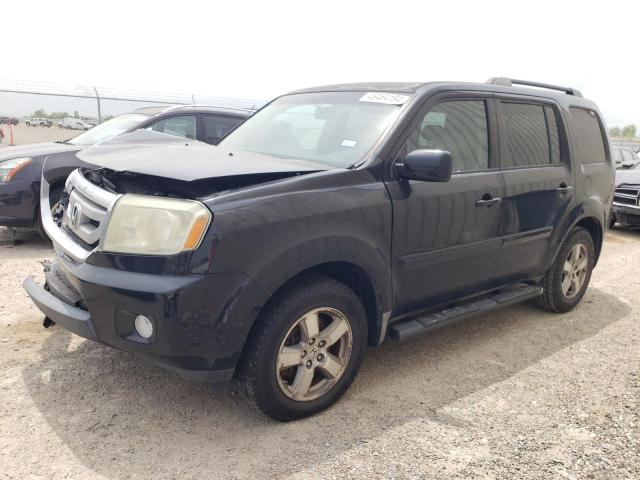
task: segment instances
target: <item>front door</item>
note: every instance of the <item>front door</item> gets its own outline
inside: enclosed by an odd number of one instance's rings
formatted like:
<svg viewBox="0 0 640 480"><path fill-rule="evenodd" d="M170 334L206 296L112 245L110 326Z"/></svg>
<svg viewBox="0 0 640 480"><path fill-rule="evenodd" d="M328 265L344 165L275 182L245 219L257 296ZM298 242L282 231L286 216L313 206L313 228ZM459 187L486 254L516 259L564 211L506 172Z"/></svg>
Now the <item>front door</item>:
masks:
<svg viewBox="0 0 640 480"><path fill-rule="evenodd" d="M474 93L472 97L450 98L428 103L418 115L395 161L401 161L406 154L417 149L437 149L450 151L453 159L453 173L450 182L440 183L400 179L389 184L393 206L393 233L392 250L394 265L396 315L401 315L491 288L496 284L496 267L501 242L500 225L504 184L495 156L494 118L491 99Z"/></svg>

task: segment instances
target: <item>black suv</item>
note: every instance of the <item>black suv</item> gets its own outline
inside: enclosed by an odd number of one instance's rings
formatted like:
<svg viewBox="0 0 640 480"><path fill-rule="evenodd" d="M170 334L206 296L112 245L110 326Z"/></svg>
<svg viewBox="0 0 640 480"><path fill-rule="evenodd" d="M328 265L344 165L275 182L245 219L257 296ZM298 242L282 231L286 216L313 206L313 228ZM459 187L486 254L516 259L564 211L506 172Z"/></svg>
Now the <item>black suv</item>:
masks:
<svg viewBox="0 0 640 480"><path fill-rule="evenodd" d="M90 148L79 154L87 162L100 168L74 170L67 183L63 212L56 216L42 209L44 224L57 250L57 262L47 266L45 288L26 278L23 286L46 317L45 326L54 322L81 336L137 354L192 380L212 382L239 377L255 405L276 420L289 420L314 413L336 402L355 378L367 346L378 346L388 337L401 341L465 317L533 298L553 312L568 312L582 299L601 250L612 199L614 171L610 145L597 107L573 89L501 78L485 83L374 83L318 87L281 96L255 114L213 149L185 145L143 146L130 151ZM42 195L55 179L45 166ZM513 88L513 82L542 88Z"/></svg>

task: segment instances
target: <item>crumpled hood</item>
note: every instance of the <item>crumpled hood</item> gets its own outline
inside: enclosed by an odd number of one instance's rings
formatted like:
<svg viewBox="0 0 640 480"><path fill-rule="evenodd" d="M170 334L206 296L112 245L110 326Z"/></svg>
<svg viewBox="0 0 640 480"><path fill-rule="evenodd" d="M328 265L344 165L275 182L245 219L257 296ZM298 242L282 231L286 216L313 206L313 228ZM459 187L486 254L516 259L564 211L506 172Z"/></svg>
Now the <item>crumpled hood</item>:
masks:
<svg viewBox="0 0 640 480"><path fill-rule="evenodd" d="M329 170L329 166L301 160L277 158L249 152L234 152L231 156L228 150L196 141L148 131L141 130L121 135L105 143L84 149L76 156L84 162L116 171L125 171L186 181L191 181L211 178L257 174L297 172L309 172Z"/></svg>
<svg viewBox="0 0 640 480"><path fill-rule="evenodd" d="M51 142L45 143L38 143L9 147L0 148L0 162L3 161L21 157L33 157L44 156L57 153L80 150L78 146Z"/></svg>
<svg viewBox="0 0 640 480"><path fill-rule="evenodd" d="M622 184L640 184L640 171L639 167L634 169L624 170L616 170L615 181L615 185L616 187Z"/></svg>

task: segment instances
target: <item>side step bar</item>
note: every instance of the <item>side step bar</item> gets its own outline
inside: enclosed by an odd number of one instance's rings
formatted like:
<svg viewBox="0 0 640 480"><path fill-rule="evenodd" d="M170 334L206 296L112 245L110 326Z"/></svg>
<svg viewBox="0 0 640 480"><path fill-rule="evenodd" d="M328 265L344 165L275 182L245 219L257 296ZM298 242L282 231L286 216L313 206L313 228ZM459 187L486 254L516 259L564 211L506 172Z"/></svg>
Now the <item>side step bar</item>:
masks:
<svg viewBox="0 0 640 480"><path fill-rule="evenodd" d="M478 314L492 311L530 299L540 296L543 288L539 286L523 285L518 287L498 293L488 297L462 304L422 316L410 318L390 326L388 335L398 341L404 340L429 332L454 322Z"/></svg>

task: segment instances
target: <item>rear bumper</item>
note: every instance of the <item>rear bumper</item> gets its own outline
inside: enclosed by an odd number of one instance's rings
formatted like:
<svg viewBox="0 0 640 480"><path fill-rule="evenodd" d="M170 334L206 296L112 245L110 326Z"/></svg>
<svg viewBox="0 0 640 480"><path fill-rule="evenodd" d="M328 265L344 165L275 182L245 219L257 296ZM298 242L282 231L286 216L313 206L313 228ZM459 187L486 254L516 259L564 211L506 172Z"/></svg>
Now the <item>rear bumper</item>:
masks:
<svg viewBox="0 0 640 480"><path fill-rule="evenodd" d="M27 278L22 285L38 308L48 317L61 327L84 338L135 354L175 373L186 380L211 383L229 380L234 372L259 305L264 301L264 294L246 275L238 273L214 275L153 275L106 268L87 264L73 265L61 260L46 271L46 288ZM140 313L150 318L154 326L154 333L148 341L135 332L134 319Z"/></svg>

